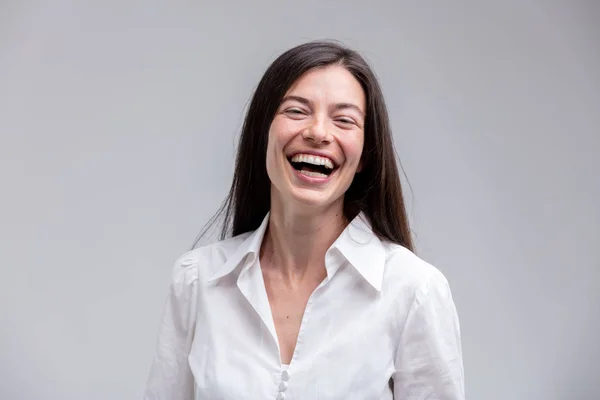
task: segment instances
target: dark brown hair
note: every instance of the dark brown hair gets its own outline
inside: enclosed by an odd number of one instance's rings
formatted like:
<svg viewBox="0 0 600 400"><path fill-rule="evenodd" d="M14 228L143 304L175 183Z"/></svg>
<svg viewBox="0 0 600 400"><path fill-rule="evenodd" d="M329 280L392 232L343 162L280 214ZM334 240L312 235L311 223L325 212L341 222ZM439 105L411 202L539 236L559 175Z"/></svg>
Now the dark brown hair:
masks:
<svg viewBox="0 0 600 400"><path fill-rule="evenodd" d="M333 41L313 41L293 48L280 55L268 68L259 83L251 100L243 126L238 147L233 180L228 196L208 225L212 225L218 217L223 217L221 233L221 239L257 229L270 208L270 182L266 168L266 153L269 129L282 99L293 83L308 71L335 64L345 67L360 83L366 95L366 114L364 130L363 168L355 177L344 197L344 212L349 221L363 211L377 236L413 250L413 245L403 195L387 110L381 89L375 75L363 57L353 50Z"/></svg>

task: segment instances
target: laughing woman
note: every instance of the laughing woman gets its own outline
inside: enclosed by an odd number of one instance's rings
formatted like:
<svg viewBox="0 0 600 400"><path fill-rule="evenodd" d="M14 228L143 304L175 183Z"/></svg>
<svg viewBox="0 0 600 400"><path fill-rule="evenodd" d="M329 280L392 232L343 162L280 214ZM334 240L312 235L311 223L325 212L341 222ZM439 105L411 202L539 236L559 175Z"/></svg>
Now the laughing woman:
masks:
<svg viewBox="0 0 600 400"><path fill-rule="evenodd" d="M332 42L310 42L288 50L270 65L254 93L241 134L234 176L224 212L223 238L216 243L189 251L177 260L159 334L157 350L145 392L145 399L177 400L204 399L238 400L243 399L333 400L348 399L464 399L464 381L458 316L447 281L439 270L417 257L413 251L386 107L376 76L358 53Z"/></svg>

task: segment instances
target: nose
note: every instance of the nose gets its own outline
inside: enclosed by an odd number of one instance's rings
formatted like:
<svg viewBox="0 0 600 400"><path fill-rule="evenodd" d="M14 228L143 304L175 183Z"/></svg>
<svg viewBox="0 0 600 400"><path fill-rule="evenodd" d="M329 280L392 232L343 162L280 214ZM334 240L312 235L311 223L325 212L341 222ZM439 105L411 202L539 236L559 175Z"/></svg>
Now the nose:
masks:
<svg viewBox="0 0 600 400"><path fill-rule="evenodd" d="M320 118L315 120L312 124L304 130L303 135L303 139L314 142L319 144L324 143L329 143L332 141L331 136L328 132L325 121Z"/></svg>

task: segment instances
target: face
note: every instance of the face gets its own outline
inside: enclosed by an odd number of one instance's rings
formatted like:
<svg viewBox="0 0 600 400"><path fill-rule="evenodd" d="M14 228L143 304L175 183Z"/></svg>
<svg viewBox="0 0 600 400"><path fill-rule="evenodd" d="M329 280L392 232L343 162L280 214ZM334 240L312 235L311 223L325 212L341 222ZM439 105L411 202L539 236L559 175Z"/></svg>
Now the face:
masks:
<svg viewBox="0 0 600 400"><path fill-rule="evenodd" d="M366 104L364 92L359 82L345 68L336 65L309 71L293 84L284 97L270 126L266 161L267 171L272 184L272 194L285 204L322 208L343 205L343 196L361 166L361 158L364 141L364 127Z"/></svg>

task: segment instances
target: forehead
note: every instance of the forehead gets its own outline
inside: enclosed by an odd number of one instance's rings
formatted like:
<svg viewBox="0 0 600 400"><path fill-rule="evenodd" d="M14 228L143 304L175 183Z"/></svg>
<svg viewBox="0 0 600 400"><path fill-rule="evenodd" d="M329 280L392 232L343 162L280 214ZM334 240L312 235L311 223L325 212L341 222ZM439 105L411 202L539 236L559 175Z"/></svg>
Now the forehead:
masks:
<svg viewBox="0 0 600 400"><path fill-rule="evenodd" d="M358 80L344 67L336 65L314 69L307 72L294 82L285 95L296 95L301 96L313 101L344 102L353 102L364 110L365 102L365 94Z"/></svg>

